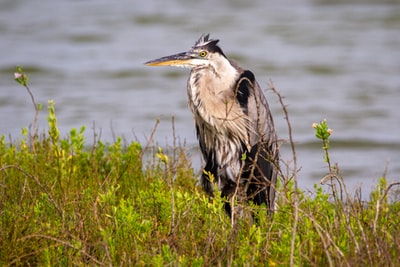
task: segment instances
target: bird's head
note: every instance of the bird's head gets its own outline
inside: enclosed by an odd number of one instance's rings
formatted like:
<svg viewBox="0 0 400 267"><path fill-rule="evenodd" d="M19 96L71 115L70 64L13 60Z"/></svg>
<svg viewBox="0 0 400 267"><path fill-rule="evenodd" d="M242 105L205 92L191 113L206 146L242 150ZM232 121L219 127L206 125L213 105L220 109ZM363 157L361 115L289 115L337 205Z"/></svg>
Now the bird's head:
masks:
<svg viewBox="0 0 400 267"><path fill-rule="evenodd" d="M203 34L195 44L189 51L163 57L153 60L144 63L149 66L175 66L189 68L198 68L207 67L211 65L218 65L220 61L227 61L226 57L219 46L216 44L220 41L218 40L209 39L209 34Z"/></svg>

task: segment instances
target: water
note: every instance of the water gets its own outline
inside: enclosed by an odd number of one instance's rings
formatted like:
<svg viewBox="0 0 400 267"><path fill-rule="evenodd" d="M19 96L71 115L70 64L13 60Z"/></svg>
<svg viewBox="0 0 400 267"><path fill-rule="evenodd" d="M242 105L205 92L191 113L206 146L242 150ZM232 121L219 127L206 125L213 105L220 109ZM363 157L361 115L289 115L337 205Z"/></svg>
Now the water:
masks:
<svg viewBox="0 0 400 267"><path fill-rule="evenodd" d="M364 4L324 4L320 1L297 1L291 4L280 1L204 1L162 0L140 1L37 1L5 0L0 5L0 133L17 138L21 128L30 125L33 120L33 107L26 91L13 80L14 67L21 64L30 75L30 84L37 101L46 105L48 99L54 99L60 128L64 136L74 127L87 126L88 144L92 139L92 127L101 133L102 141L112 141L115 135L131 140L146 141L157 119L161 119L154 139L161 144L172 143L171 117L174 116L177 135L196 151L197 144L191 115L187 107L186 84L188 70L169 68L150 68L142 64L148 60L186 50L191 47L201 34L211 32L211 37L221 39L220 44L226 54L254 72L260 84L267 90L270 79L285 98L297 146L300 187L310 190L326 173L321 146L315 139L311 124L326 118L334 131L331 141L331 160L338 163L348 187L361 186L365 197L383 173L389 161L387 176L390 181L399 181L400 168L400 5L372 3ZM280 136L287 140L288 132L284 115L276 97L270 90L266 91ZM283 145L282 159L291 160L289 145ZM39 122L41 128L46 128L46 112L42 112ZM200 169L199 155L192 151L195 168Z"/></svg>

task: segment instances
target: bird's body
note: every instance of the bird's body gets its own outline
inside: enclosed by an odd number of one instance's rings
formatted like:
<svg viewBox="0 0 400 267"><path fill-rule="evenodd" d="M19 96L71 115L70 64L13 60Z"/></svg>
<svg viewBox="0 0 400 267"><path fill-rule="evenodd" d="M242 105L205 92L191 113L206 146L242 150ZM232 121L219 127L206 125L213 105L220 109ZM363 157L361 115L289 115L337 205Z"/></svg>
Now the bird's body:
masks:
<svg viewBox="0 0 400 267"><path fill-rule="evenodd" d="M279 157L277 138L272 117L265 97L252 72L242 69L234 62L228 59L217 44L218 40L209 39L209 35L202 35L191 50L187 52L147 62L148 65L171 65L187 67L191 68L187 89L189 106L193 114L198 138L203 157L206 163L201 179L202 188L210 195L214 194L212 182L216 182L224 197L232 197L238 188L245 192L246 198L257 204L266 204L269 210L273 209L275 194L275 187ZM228 203L225 207L229 215L231 211Z"/></svg>

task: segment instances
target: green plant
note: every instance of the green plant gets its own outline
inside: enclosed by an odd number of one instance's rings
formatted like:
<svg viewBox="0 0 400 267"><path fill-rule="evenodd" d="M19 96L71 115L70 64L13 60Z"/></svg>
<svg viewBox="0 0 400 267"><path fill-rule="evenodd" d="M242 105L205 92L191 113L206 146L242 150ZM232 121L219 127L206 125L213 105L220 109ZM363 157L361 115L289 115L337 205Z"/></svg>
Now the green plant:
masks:
<svg viewBox="0 0 400 267"><path fill-rule="evenodd" d="M329 168L329 171L331 171L331 164L328 149L329 151L329 139L331 135L334 131L328 127L326 119L325 119L318 123L313 123L312 127L315 129L315 136L322 141L323 146L322 148L324 151L324 159L327 163Z"/></svg>
<svg viewBox="0 0 400 267"><path fill-rule="evenodd" d="M0 139L0 266L7 266L189 266L396 266L400 252L400 201L394 190L400 183L389 183L385 176L380 179L367 201L347 193L337 164L330 167L323 181L331 182L327 193L324 185L315 185L313 190L306 192L298 188L295 180L297 169L288 177L283 176L277 185L277 208L273 216L268 216L265 208L250 205L242 207L258 214L259 220L257 225L253 224L251 218L242 217L233 225L222 209L225 200L217 194L212 198L207 197L196 183L198 174L194 172L184 146L176 145L175 134L173 146L144 145L134 142L124 144L121 137L109 144L96 140L93 145L86 145L85 127L70 130L68 136L62 136L58 128L55 103L49 100L47 112L48 120L48 131L33 138L25 127L20 138L8 143L3 135ZM323 142L324 159L330 166L329 151L329 139L331 132L325 120L315 126L317 138ZM22 80L21 85L27 85L27 80ZM331 185L336 182L340 187Z"/></svg>
<svg viewBox="0 0 400 267"><path fill-rule="evenodd" d="M24 72L20 66L17 66L14 74L14 78L16 82L17 82L25 88L29 94L31 98L32 103L34 107L35 112L33 124L33 130L31 135L30 136L30 142L33 143L37 137L38 133L38 129L37 124L39 112L42 108L42 104L36 102L33 94L28 85L29 80L29 76ZM34 145L33 148L34 150Z"/></svg>

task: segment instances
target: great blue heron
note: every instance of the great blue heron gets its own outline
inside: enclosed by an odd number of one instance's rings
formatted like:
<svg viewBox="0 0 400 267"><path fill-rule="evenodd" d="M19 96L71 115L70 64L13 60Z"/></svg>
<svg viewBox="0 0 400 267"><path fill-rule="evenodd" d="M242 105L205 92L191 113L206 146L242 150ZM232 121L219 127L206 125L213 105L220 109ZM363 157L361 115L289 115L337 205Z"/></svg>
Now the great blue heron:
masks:
<svg viewBox="0 0 400 267"><path fill-rule="evenodd" d="M275 188L279 159L279 147L277 143L277 137L271 113L266 99L252 72L241 68L234 62L226 57L222 50L217 44L219 40L210 39L208 34L203 34L189 51L152 60L144 64L151 66L174 66L190 68L191 72L187 84L188 102L194 118L197 136L204 159L206 163L201 178L202 187L209 195L213 195L213 182L217 183L223 197L232 198L237 193L242 192L242 196L258 205L265 203L269 211L273 210L275 195ZM226 202L225 209L231 217L231 206Z"/></svg>

